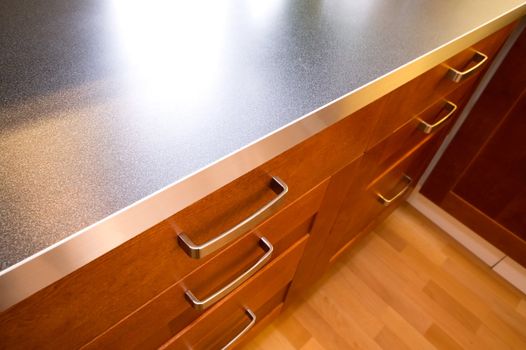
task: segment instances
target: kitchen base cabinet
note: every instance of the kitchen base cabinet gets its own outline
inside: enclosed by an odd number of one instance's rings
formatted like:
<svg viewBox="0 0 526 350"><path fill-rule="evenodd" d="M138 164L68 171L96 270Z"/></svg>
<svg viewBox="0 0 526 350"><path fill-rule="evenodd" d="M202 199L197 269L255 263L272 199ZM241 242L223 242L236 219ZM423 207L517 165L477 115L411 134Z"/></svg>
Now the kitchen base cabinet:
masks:
<svg viewBox="0 0 526 350"><path fill-rule="evenodd" d="M208 349L241 344L278 314L288 303L313 285L335 259L371 230L399 205L412 189L471 93L478 80L513 27L510 25L390 93L322 131L147 230L136 237L8 309L0 314L0 348L13 349L37 348L42 349L75 348L93 349L172 348Z"/></svg>
<svg viewBox="0 0 526 350"><path fill-rule="evenodd" d="M327 245L325 254L332 262L384 219L408 196L423 173L426 167L449 130L454 120L461 112L474 86L476 81L470 81L461 86L407 122L394 133L373 147L365 153L360 165L361 173L355 176L361 180L356 181L349 193L332 228L330 244ZM422 128L423 120L427 120L426 125L435 124L439 121L448 124L441 124L439 128L426 132Z"/></svg>

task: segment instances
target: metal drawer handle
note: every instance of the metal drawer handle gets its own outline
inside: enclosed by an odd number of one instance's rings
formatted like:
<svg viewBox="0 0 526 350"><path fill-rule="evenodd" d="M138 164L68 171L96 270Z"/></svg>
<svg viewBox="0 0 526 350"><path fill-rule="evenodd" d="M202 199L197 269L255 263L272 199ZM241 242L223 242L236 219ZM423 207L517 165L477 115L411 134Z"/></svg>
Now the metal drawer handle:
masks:
<svg viewBox="0 0 526 350"><path fill-rule="evenodd" d="M468 78L478 71L484 64L488 60L488 56L478 51L474 50L474 55L471 60L477 63L472 67L463 71L459 71L454 68L450 67L447 74L447 77L454 82L458 83Z"/></svg>
<svg viewBox="0 0 526 350"><path fill-rule="evenodd" d="M377 194L378 201L384 206L388 206L402 196L409 189L412 182L412 180L410 176L404 174L403 178L406 182L406 186L398 193L394 196L390 198L389 199L383 196L382 194L378 193Z"/></svg>
<svg viewBox="0 0 526 350"><path fill-rule="evenodd" d="M195 310L204 310L221 299L252 276L268 262L272 255L274 249L272 245L265 237L261 237L259 241L260 246L266 253L251 267L230 283L203 300L197 299L190 290L185 290L185 296Z"/></svg>
<svg viewBox="0 0 526 350"><path fill-rule="evenodd" d="M448 112L445 116L435 123L434 124L430 124L419 118L419 120L418 118L419 123L417 128L426 134L431 134L442 126L443 126L446 121L454 114L457 109L457 105L449 101L445 101L445 104L444 109L448 111Z"/></svg>
<svg viewBox="0 0 526 350"><path fill-rule="evenodd" d="M260 223L273 213L274 210L288 192L288 186L278 176L273 176L269 187L277 194L277 196L253 214L232 228L216 237L200 245L194 244L190 238L184 233L180 233L178 236L178 242L182 249L192 258L199 259L204 257L214 252L223 247Z"/></svg>
<svg viewBox="0 0 526 350"><path fill-rule="evenodd" d="M223 347L220 349L223 350L230 348L239 338L240 338L245 334L255 325L256 321L256 316L253 311L247 308L245 308L245 314L249 317L250 321L250 323L239 333L232 339Z"/></svg>

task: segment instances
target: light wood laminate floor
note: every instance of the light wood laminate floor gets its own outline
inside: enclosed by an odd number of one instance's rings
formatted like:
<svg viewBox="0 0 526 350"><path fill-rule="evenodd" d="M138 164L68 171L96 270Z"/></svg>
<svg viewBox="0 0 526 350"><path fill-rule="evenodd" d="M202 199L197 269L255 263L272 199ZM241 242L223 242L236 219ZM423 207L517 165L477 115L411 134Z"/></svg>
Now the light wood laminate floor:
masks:
<svg viewBox="0 0 526 350"><path fill-rule="evenodd" d="M301 302L289 308L247 345L246 349L274 350L281 349L440 349L526 349L526 296L509 284L409 205L404 205L396 211L378 228L335 264L327 274Z"/></svg>

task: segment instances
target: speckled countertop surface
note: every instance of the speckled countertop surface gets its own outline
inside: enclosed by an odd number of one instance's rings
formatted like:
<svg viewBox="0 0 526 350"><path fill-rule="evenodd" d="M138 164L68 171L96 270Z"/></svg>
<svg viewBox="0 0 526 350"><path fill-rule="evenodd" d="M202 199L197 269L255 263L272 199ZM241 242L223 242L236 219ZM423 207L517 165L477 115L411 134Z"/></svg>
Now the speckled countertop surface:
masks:
<svg viewBox="0 0 526 350"><path fill-rule="evenodd" d="M55 243L81 229L295 120L300 117L483 24L499 11L504 12L525 2L515 0L453 0L397 0L315 1L293 0L186 1L182 3L158 0L57 0L31 1L5 0L0 3L0 264L5 268Z"/></svg>

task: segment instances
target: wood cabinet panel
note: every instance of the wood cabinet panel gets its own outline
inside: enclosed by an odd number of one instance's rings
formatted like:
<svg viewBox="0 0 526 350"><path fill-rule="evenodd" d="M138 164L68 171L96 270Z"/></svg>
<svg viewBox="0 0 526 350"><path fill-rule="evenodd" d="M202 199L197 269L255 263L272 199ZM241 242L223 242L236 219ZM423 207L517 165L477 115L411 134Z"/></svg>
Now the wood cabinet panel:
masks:
<svg viewBox="0 0 526 350"><path fill-rule="evenodd" d="M412 119L394 133L366 152L364 156L360 161L355 174L331 231L329 241L325 247L322 260L334 261L337 257L370 231L396 208L411 191L449 130L453 121L462 111L475 85L476 80L471 80L460 86L439 102L434 104ZM453 102L457 105L457 109L445 126L431 133L427 134L418 129L419 119L431 123L443 117L442 108L445 100ZM387 207L379 203L378 194L382 194L385 198L391 198L402 191L408 185L408 190ZM406 180L405 175L411 177L411 184Z"/></svg>
<svg viewBox="0 0 526 350"><path fill-rule="evenodd" d="M306 238L298 242L272 264L263 270L243 288L237 290L230 296L215 306L209 311L170 340L162 347L166 349L181 349L185 348L202 349L219 348L223 346L246 326L248 320L243 309L248 308L256 314L256 324L258 319L262 319L283 301L285 287L292 278L306 242Z"/></svg>
<svg viewBox="0 0 526 350"><path fill-rule="evenodd" d="M312 229L313 234L300 263L290 290L288 300L292 300L303 293L311 285L322 276L326 268L326 260L322 255L324 245L330 240L329 235L334 221L342 204L346 198L346 194L350 188L355 187L355 182L361 180L359 167L361 162L361 158L359 158L340 171L331 178L324 198ZM288 302L284 305L288 306Z"/></svg>
<svg viewBox="0 0 526 350"><path fill-rule="evenodd" d="M205 266L195 271L181 282L169 288L88 344L85 348L90 349L109 349L154 348L160 346L205 312L193 309L185 298L184 294L187 289L200 298L210 295L240 275L254 264L263 253L258 247L259 235L250 235L243 239L248 247L238 247L246 250L245 257L241 259L234 259L226 257L220 261L213 261L211 266ZM274 242L274 258L267 264L271 266L273 259L278 259L285 250L297 242L306 239L313 220L309 219L292 230L283 241ZM272 240L272 236L266 235L267 239Z"/></svg>
<svg viewBox="0 0 526 350"><path fill-rule="evenodd" d="M307 248L289 293L291 299L306 290L308 286L321 276L330 262L389 215L405 196L389 207L381 207L374 192L383 191L388 195L396 192L404 185L401 168L412 174L413 184L417 181L468 100L488 62L480 72L460 83L456 83L446 79L447 65L461 69L466 68L462 65L470 60L474 52L470 49L459 54L437 67L375 102L370 108L378 120L363 158L354 161L332 177L312 232L323 231L322 237L327 239ZM513 24L476 44L474 48L489 54L491 60L514 26ZM439 128L434 128L428 135L419 129L420 120L432 125L450 112L444 108L446 101L452 102L458 107L448 120Z"/></svg>
<svg viewBox="0 0 526 350"><path fill-rule="evenodd" d="M277 256L310 230L312 221L324 194L326 183L322 183L306 194L297 201L287 206L272 218L260 225L254 233L246 235L219 254L213 256L171 287L161 293L165 294L170 290L171 308L163 308L167 305L159 304L158 314L149 319L149 313L141 314L140 320L147 320L143 324L149 324L156 325L155 321L162 322L169 316L171 334L161 341L159 345L182 328L191 320L197 317L199 313L190 308L189 303L183 298L184 287L190 288L198 296L207 295L231 281L255 262L263 253L258 244L259 236L265 236L275 247L274 257ZM69 342L64 336L56 340L47 340L50 334L69 317L75 317L66 313L61 319L56 320L47 315L33 315L32 322L40 322L37 329L33 328L32 336L24 338L22 334L27 330L15 319L11 323L10 314L5 313L1 319L6 325L0 332L4 343L12 348L27 348L34 344L44 343L39 348L53 348L61 344L73 344L74 339ZM126 342L122 339L132 340L137 335L141 340L144 332L153 331L153 328L141 328L137 325L141 322L134 324L139 330L133 332L133 336L121 337L119 341ZM54 305L63 306L67 312L67 300L54 300ZM24 311L15 316L24 315L32 310L29 305ZM136 285L129 285L128 289L141 288ZM175 309L176 314L162 311ZM121 292L118 297L123 298L127 295ZM161 334L166 328L158 327ZM127 317L128 322L135 319ZM29 323L26 327L30 327L33 323ZM95 317L91 313L88 317Z"/></svg>
<svg viewBox="0 0 526 350"><path fill-rule="evenodd" d="M440 206L442 209L451 214L465 225L500 249L506 254L522 265L526 266L525 258L526 252L526 244L523 238L509 230L491 217L486 215L475 206L453 192L449 192L446 196Z"/></svg>
<svg viewBox="0 0 526 350"><path fill-rule="evenodd" d="M331 232L331 244L327 246L325 255L331 262L352 245L357 242L359 238L371 231L374 227L398 206L409 194L423 172L426 164L432 154L429 152L434 143L428 142L413 152L406 155L388 168L378 177L367 183L371 178L370 168L365 168L371 160L366 155L362 161L362 169L369 169L363 174L364 180L360 183L348 194L348 200L341 208ZM379 200L379 194L389 199L397 198L387 206L383 205ZM406 177L412 178L410 183Z"/></svg>
<svg viewBox="0 0 526 350"><path fill-rule="evenodd" d="M508 115L491 137L491 138L465 171L452 191L468 202L476 205L477 209L493 219L508 230L517 234L522 240L526 241L526 141L524 137L526 133L526 89Z"/></svg>
<svg viewBox="0 0 526 350"><path fill-rule="evenodd" d="M239 305L251 305L260 316L273 315L279 310L291 279L295 275L289 294L303 290L321 275L331 259L384 218L397 204L384 208L377 202L376 191L391 196L403 187L403 174L409 174L416 181L447 130L448 125L432 135L424 135L416 131L417 117L430 123L443 116L443 97L447 97L462 104L477 80L476 76L458 84L444 80L448 65L461 69L473 56L472 50L466 50L445 63L321 132L179 212L115 249L0 314L0 340L8 348L110 348L157 347L173 336L167 347L185 344L208 347L222 343L228 338L203 336L204 329L222 331L222 318L231 320L228 337L246 324ZM184 232L196 243L202 243L233 227L277 196L269 185L272 176L279 176L290 188L278 210L254 228L215 253L200 260L190 258L178 245L177 236ZM254 277L220 301L204 314L191 309L183 295L188 288L198 296L204 296L229 282L253 264L263 254L257 243L259 236L266 236L275 246L274 259ZM474 46L492 57L511 29L510 25Z"/></svg>
<svg viewBox="0 0 526 350"><path fill-rule="evenodd" d="M371 179L381 176L382 172L407 154L413 152L434 137L443 138L449 131L454 122L461 113L471 94L478 80L471 80L461 85L457 89L433 104L407 122L379 144L366 152L368 158L366 166L370 168L370 175ZM451 116L439 127L434 129L429 133L424 132L421 128L421 120L429 124L434 124L447 115ZM451 113L447 108L450 102L454 104L457 108Z"/></svg>

